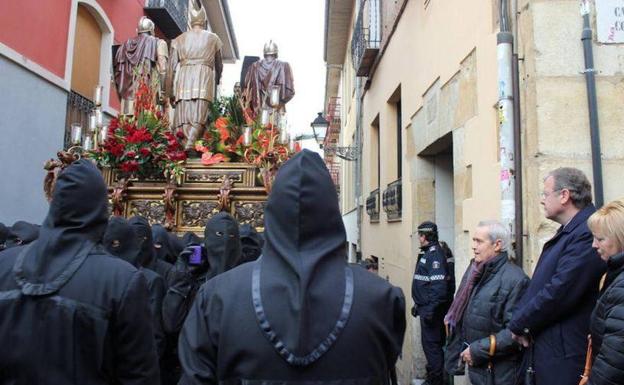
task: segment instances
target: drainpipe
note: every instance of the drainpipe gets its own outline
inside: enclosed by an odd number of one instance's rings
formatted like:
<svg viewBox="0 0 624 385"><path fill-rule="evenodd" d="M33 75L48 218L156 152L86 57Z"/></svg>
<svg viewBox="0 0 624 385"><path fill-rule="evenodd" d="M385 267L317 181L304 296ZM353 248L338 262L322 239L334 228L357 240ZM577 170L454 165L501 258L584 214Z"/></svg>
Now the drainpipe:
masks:
<svg viewBox="0 0 624 385"><path fill-rule="evenodd" d="M514 117L513 78L512 68L513 46L513 35L510 29L508 17L508 0L500 0L500 31L497 35L498 90L498 116L500 164L501 212L501 221L515 237L516 244L523 241L516 233L516 198L515 181L516 177L515 160Z"/></svg>
<svg viewBox="0 0 624 385"><path fill-rule="evenodd" d="M601 207L604 203L604 201L600 139L595 77L592 42L592 30L590 24L590 3L585 0L581 2L581 12L583 19L583 24L582 39L585 63L585 69L584 71L586 83L588 104L592 158L592 167L594 183L594 200L597 207Z"/></svg>
<svg viewBox="0 0 624 385"><path fill-rule="evenodd" d="M514 128L515 170L519 170L516 175L515 184L515 232L514 236L515 242L515 261L518 266L522 268L524 259L524 236L523 213L523 200L522 194L523 190L522 157L521 124L520 95L519 64L520 59L517 50L517 46L513 46L514 51L512 63L513 83ZM513 20L517 20L518 10L518 0L513 0L511 11L513 16ZM517 26L517 22L512 23L514 40L518 35Z"/></svg>
<svg viewBox="0 0 624 385"><path fill-rule="evenodd" d="M362 146L362 123L363 119L362 102L362 77L356 77L356 133L355 138L356 155L355 166L356 170L355 183L356 210L357 222L357 244L356 251L361 252L362 227L363 215L362 209L363 205L362 198L362 159L363 155Z"/></svg>

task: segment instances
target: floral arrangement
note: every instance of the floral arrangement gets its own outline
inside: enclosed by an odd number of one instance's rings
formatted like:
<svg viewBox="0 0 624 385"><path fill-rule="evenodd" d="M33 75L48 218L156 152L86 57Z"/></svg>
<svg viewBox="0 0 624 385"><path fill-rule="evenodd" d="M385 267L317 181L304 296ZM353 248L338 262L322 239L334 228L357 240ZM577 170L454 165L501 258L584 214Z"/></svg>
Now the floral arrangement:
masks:
<svg viewBox="0 0 624 385"><path fill-rule="evenodd" d="M88 156L96 161L99 165L111 167L117 169L126 176L135 176L140 179L164 177L169 180L179 181L183 172L183 164L187 157L181 144L182 134L175 135L170 131L168 119L155 104L155 88L144 81L140 81L135 97L135 116L120 116L111 120L108 129L108 136L100 148L89 152Z"/></svg>

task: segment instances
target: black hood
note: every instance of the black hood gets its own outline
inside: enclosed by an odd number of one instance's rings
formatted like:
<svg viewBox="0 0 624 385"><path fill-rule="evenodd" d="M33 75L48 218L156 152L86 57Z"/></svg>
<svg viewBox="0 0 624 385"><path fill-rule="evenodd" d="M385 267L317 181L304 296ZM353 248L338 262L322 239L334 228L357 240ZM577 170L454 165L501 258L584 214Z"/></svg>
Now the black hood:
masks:
<svg viewBox="0 0 624 385"><path fill-rule="evenodd" d="M261 255L263 242L260 236L254 227L249 224L244 224L239 227L241 246L241 258L238 264L254 261Z"/></svg>
<svg viewBox="0 0 624 385"><path fill-rule="evenodd" d="M6 244L9 234L9 228L7 227L2 223L0 223L0 251L4 250L6 248Z"/></svg>
<svg viewBox="0 0 624 385"><path fill-rule="evenodd" d="M265 241L262 256L255 266L252 287L256 315L261 328L280 355L291 365L306 366L320 358L339 337L349 317L353 295L353 277L345 258L346 235L338 204L337 193L326 166L318 154L304 149L283 165L278 172L265 211Z"/></svg>
<svg viewBox="0 0 624 385"><path fill-rule="evenodd" d="M137 235L139 239L141 251L139 266L151 268L155 261L155 251L153 245L153 240L151 227L148 220L141 216L135 216L129 219L129 223Z"/></svg>
<svg viewBox="0 0 624 385"><path fill-rule="evenodd" d="M103 238L103 244L105 248L109 253L122 259L128 262L137 268L140 267L140 242L138 237L126 219L122 217L112 217L109 221L106 231Z"/></svg>
<svg viewBox="0 0 624 385"><path fill-rule="evenodd" d="M224 212L221 212L213 216L207 223L204 232L204 245L208 258L209 266L208 279L220 274L236 266L241 254L241 249L238 224L236 220L230 215Z"/></svg>
<svg viewBox="0 0 624 385"><path fill-rule="evenodd" d="M16 279L25 295L45 295L56 292L65 284L82 264L91 250L100 242L108 222L108 210L107 187L100 172L91 161L83 159L73 163L60 173L56 182L47 216L40 230L38 239L29 245L25 246L16 263L15 268Z"/></svg>
<svg viewBox="0 0 624 385"><path fill-rule="evenodd" d="M198 245L202 243L203 242L201 238L196 234L193 232L188 231L190 232L187 232L183 235L181 240L184 246L185 247L191 245Z"/></svg>
<svg viewBox="0 0 624 385"><path fill-rule="evenodd" d="M170 234L163 226L159 224L152 225L152 234L154 247L154 251L156 258L165 261L169 263L175 263L178 253L175 248L173 244L173 239Z"/></svg>
<svg viewBox="0 0 624 385"><path fill-rule="evenodd" d="M17 221L11 226L6 244L7 248L16 246L25 245L32 242L38 238L40 226L30 223L23 221Z"/></svg>

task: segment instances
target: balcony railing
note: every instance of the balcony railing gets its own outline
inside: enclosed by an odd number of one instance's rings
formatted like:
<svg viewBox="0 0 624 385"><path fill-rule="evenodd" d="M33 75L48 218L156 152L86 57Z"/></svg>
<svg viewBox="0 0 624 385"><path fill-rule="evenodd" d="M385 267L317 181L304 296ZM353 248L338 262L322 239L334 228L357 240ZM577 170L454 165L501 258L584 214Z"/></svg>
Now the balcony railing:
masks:
<svg viewBox="0 0 624 385"><path fill-rule="evenodd" d="M370 218L370 222L379 222L379 189L377 189L372 191L366 200L366 211Z"/></svg>
<svg viewBox="0 0 624 385"><path fill-rule="evenodd" d="M188 20L187 22L188 4L188 0L148 0L144 9L146 14L150 17L167 38L172 39L176 37L187 30Z"/></svg>
<svg viewBox="0 0 624 385"><path fill-rule="evenodd" d="M352 59L357 76L368 76L373 63L379 51L381 43L381 0L362 0L354 29L351 43Z"/></svg>
<svg viewBox="0 0 624 385"><path fill-rule="evenodd" d="M383 210L386 212L388 221L394 221L401 220L402 214L402 183L401 179L399 179L387 185L387 189L383 193Z"/></svg>

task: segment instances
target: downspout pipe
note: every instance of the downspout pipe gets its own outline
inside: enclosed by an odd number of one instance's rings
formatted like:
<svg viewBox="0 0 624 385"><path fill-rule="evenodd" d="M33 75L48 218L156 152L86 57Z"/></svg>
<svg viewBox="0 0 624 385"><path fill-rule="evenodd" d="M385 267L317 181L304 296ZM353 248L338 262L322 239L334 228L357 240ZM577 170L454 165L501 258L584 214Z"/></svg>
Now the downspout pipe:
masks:
<svg viewBox="0 0 624 385"><path fill-rule="evenodd" d="M514 120L515 122L513 88L514 79L512 70L513 64L513 36L508 18L508 0L500 0L500 31L497 35L498 95L498 111L500 174L499 180L501 192L501 221L514 237L515 243L522 242L522 238L516 234L516 180Z"/></svg>
<svg viewBox="0 0 624 385"><path fill-rule="evenodd" d="M601 207L604 203L603 178L602 171L601 150L599 129L598 108L596 90L595 73L592 40L592 30L590 24L590 3L582 0L581 5L581 12L583 20L582 40L585 64L585 68L584 73L586 82L589 117L591 148L593 178L594 184L594 200L596 207Z"/></svg>
<svg viewBox="0 0 624 385"><path fill-rule="evenodd" d="M363 177L362 174L363 140L363 132L362 127L363 115L362 104L363 100L362 89L362 77L356 77L356 133L355 137L356 157L355 195L356 203L357 229L357 252L361 252L362 240L363 206L362 198L362 181Z"/></svg>
<svg viewBox="0 0 624 385"><path fill-rule="evenodd" d="M519 65L520 60L519 58L517 45L514 45L514 50L512 63L513 83L514 127L515 163L515 170L517 170L515 181L515 232L514 236L515 242L515 261L518 266L522 268L524 260L524 244L523 201L522 197L523 187L522 147L521 132L520 86ZM512 0L511 12L514 20L518 17L518 0ZM511 24L515 41L518 35L517 28L517 22Z"/></svg>

